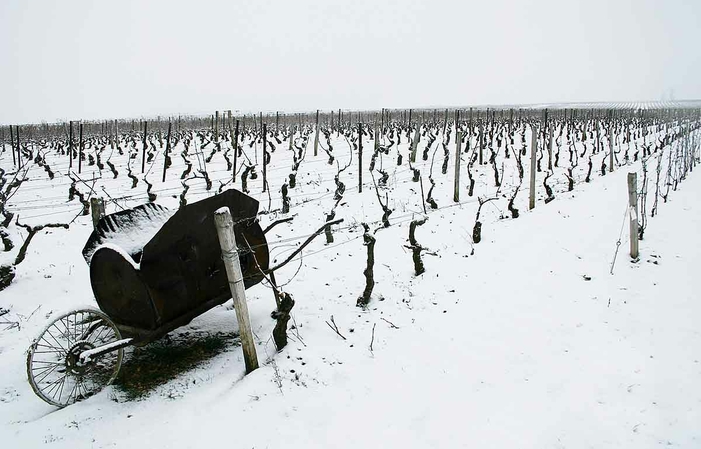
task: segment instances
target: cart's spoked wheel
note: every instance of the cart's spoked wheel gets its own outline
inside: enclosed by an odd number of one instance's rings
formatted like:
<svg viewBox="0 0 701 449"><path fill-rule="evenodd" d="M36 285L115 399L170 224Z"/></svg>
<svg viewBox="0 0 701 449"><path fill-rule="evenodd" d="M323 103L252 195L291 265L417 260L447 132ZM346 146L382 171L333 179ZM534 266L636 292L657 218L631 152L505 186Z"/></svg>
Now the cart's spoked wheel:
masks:
<svg viewBox="0 0 701 449"><path fill-rule="evenodd" d="M75 311L62 315L49 324L29 348L27 363L28 380L35 393L46 402L59 407L63 407L90 396L111 383L117 376L123 357L123 349L118 349L100 356L92 357L88 363L81 363L80 356L82 352L120 340L121 336L117 327L102 311L85 309Z"/></svg>

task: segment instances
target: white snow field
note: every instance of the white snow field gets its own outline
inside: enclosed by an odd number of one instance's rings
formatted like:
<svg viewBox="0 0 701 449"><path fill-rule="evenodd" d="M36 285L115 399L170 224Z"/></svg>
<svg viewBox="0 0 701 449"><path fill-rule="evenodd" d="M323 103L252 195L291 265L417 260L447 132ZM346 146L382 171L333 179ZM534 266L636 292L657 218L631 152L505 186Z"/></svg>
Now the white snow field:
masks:
<svg viewBox="0 0 701 449"><path fill-rule="evenodd" d="M681 141L649 155L646 226L638 262L629 257L627 172L637 172L642 187L642 166L631 157L635 149L658 141L678 127L655 128L652 137L636 136L625 165L626 144L616 140L618 166L601 177L600 166L609 153L597 152L591 182L585 183L586 163L576 166L574 190L567 192L566 170L570 163L566 142L551 178L555 199L544 204L547 152L537 179L537 207L527 210L529 159L524 155L525 177L515 203L521 216L513 220L506 205L519 183L516 161L522 138L516 137L509 160L499 154L497 164L474 165L475 194L469 197L466 167L472 155L463 152L460 203L453 203L454 132L448 146L449 169L442 175L441 131L425 162L421 156L427 137L421 137L416 164L428 192L433 149L439 148L433 166L437 209L427 208L428 222L416 228L426 272L416 277L407 238L410 220L424 216L420 188L407 164L409 145L406 136L377 162L390 177L377 191L393 211L389 228L381 228L381 211L369 168L373 139L364 139L364 191L357 194L357 151L341 178L347 189L335 212L345 222L334 228L334 243L326 244L322 235L276 276L295 300L288 347L277 353L270 335L275 322L269 316L275 305L271 290L262 283L246 291L261 367L246 377L239 339L227 339L224 350L132 400L117 385L60 410L36 398L26 379L26 350L43 327L62 312L86 305L94 307L88 268L80 252L92 229L90 216L78 216L68 229L47 229L36 234L12 284L0 294L0 306L8 312L0 318L0 437L2 448L399 448L701 448L701 260L701 174L692 172L660 201L654 218L650 218L658 159L664 173ZM273 259L281 260L321 225L334 205L336 163L329 165L323 148L313 157L313 133L307 142L297 139L308 151L299 168L289 214L281 214L281 187L290 172L292 156L285 138L277 146L268 171L271 199L262 190L262 173L247 186L261 203L263 228L276 219L297 214L292 223L281 224L267 235ZM7 205L24 224L68 223L82 207L76 200L68 202L67 158L47 149L46 158L57 174L51 182L40 167L32 167L27 181ZM119 176L84 165L81 178L118 201L108 203L108 213L146 201L138 136L121 157L113 153ZM238 330L230 300L173 332L173 338L189 341ZM178 208L183 142L176 144L166 184L161 184L162 155L148 177L162 205ZM355 305L364 287L366 255L360 222L372 222L375 239L375 287L367 309ZM206 166L215 186L208 192L202 179L191 180L188 202L213 194L228 175L221 152ZM27 231L13 223L7 230L17 248L1 254L3 264L13 260ZM341 169L349 161L349 148L342 134L329 137ZM482 242L471 242L479 200L497 196L481 208ZM132 167L140 181L135 189L126 174L128 151L137 154ZM0 156L0 166L10 173L12 162L7 151ZM591 151L592 143L572 142L574 152ZM501 190L494 185L494 166L503 173ZM530 145L531 128L523 125L523 141ZM698 139L685 140L697 158ZM253 161L257 145L243 145ZM84 194L89 189L79 181L75 187ZM232 187L241 189L240 175ZM341 335L330 328L332 318Z"/></svg>

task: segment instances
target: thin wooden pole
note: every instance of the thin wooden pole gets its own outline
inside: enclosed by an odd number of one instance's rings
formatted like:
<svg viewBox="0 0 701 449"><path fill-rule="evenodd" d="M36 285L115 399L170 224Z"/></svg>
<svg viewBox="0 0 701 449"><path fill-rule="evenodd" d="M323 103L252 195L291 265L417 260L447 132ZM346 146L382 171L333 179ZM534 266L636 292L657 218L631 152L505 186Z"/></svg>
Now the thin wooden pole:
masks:
<svg viewBox="0 0 701 449"><path fill-rule="evenodd" d="M553 161L552 163L553 155L553 142L554 138L553 136L554 130L554 126L550 126L548 132L548 169L552 171L553 165Z"/></svg>
<svg viewBox="0 0 701 449"><path fill-rule="evenodd" d="M83 123L82 120L79 126L79 144L78 165L78 173L80 174L82 170L83 147Z"/></svg>
<svg viewBox="0 0 701 449"><path fill-rule="evenodd" d="M214 142L216 147L220 146L219 145L219 110L215 111L215 115L214 136Z"/></svg>
<svg viewBox="0 0 701 449"><path fill-rule="evenodd" d="M380 126L377 120L377 118L375 118L374 129L374 148L375 152L377 152L379 148L380 144L380 135L379 126Z"/></svg>
<svg viewBox="0 0 701 449"><path fill-rule="evenodd" d="M535 125L532 125L531 147L530 160L530 180L529 203L529 211L535 207L535 198L536 176L536 154L538 135L538 131Z"/></svg>
<svg viewBox="0 0 701 449"><path fill-rule="evenodd" d="M21 154L20 133L20 126L16 124L15 129L16 147L17 155L18 167L22 169L24 165Z"/></svg>
<svg viewBox="0 0 701 449"><path fill-rule="evenodd" d="M362 123L358 123L358 153L359 151L358 158L359 162L358 179L358 185L359 193L362 193Z"/></svg>
<svg viewBox="0 0 701 449"><path fill-rule="evenodd" d="M480 119L479 122L479 144L479 158L478 162L481 166L484 162L484 157L483 153L484 145L484 125L482 120ZM478 111L478 119L480 118Z"/></svg>
<svg viewBox="0 0 701 449"><path fill-rule="evenodd" d="M314 156L317 156L318 152L319 140L319 110L316 111L315 128L314 151Z"/></svg>
<svg viewBox="0 0 701 449"><path fill-rule="evenodd" d="M629 202L630 228L630 255L632 259L637 260L639 256L638 229L638 221L637 192L637 172L628 173L627 179Z"/></svg>
<svg viewBox="0 0 701 449"><path fill-rule="evenodd" d="M267 138L267 124L262 124L263 140L263 153L262 151L263 159L263 192L266 192L267 188L267 160L266 156Z"/></svg>
<svg viewBox="0 0 701 449"><path fill-rule="evenodd" d="M416 129L411 144L410 160L413 164L416 161L416 157L418 144L420 139L420 130L421 126L419 124Z"/></svg>
<svg viewBox="0 0 701 449"><path fill-rule="evenodd" d="M455 164L454 191L454 202L459 202L459 190L460 168L460 160L462 133L461 131L456 131L456 141Z"/></svg>
<svg viewBox="0 0 701 449"><path fill-rule="evenodd" d="M609 128L608 132L609 144L610 153L609 162L609 168L610 172L614 172L614 146L613 127L612 123L609 123Z"/></svg>
<svg viewBox="0 0 701 449"><path fill-rule="evenodd" d="M15 152L14 135L12 125L9 125L10 131L10 139L11 149L13 160L13 165L17 165Z"/></svg>
<svg viewBox="0 0 701 449"><path fill-rule="evenodd" d="M145 171L146 152L147 142L147 128L148 122L146 119L144 122L143 149L142 147L142 173L146 172Z"/></svg>
<svg viewBox="0 0 701 449"><path fill-rule="evenodd" d="M164 157L164 162L162 178L162 182L165 182L166 179L167 163L169 155L170 147L171 136L172 124L169 119L167 136L166 141L166 147Z"/></svg>
<svg viewBox="0 0 701 449"><path fill-rule="evenodd" d="M72 168L72 163L73 155L72 157L73 141L73 121L70 121L69 124L69 169Z"/></svg>
<svg viewBox="0 0 701 449"><path fill-rule="evenodd" d="M255 345L253 338L245 295L245 288L237 248L233 221L228 207L223 207L215 211L214 219L231 294L237 318L247 374L258 368L258 362Z"/></svg>
<svg viewBox="0 0 701 449"><path fill-rule="evenodd" d="M234 155L233 164L232 177L233 183L235 183L236 173L237 168L238 150L238 146L239 126L240 122L237 118L235 125L235 129L233 133L232 140L232 146Z"/></svg>

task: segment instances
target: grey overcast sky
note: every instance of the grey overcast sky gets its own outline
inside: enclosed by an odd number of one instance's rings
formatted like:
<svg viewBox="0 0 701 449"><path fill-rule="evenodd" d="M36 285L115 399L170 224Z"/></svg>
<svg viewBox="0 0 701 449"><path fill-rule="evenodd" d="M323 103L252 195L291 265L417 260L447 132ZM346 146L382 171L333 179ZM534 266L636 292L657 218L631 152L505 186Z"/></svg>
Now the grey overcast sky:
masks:
<svg viewBox="0 0 701 449"><path fill-rule="evenodd" d="M215 110L290 111L321 109L365 109L454 105L589 101L622 101L701 98L701 0L387 0L242 0L226 1L194 0L0 0L0 124L148 116L184 113L210 113Z"/></svg>

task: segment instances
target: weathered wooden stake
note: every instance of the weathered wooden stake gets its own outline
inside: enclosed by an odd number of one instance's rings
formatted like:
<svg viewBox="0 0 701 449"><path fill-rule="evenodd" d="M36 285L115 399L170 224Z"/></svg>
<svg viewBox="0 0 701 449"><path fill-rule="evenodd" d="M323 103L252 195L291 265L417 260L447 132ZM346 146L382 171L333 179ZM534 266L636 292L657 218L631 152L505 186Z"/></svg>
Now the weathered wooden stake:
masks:
<svg viewBox="0 0 701 449"><path fill-rule="evenodd" d="M9 125L10 129L10 139L11 149L13 160L13 165L17 165L16 158L14 144L14 135L12 125Z"/></svg>
<svg viewBox="0 0 701 449"><path fill-rule="evenodd" d="M236 242L233 221L228 207L223 207L215 211L214 219L229 285L237 318L247 374L258 368L258 361L250 323L247 305L245 298L245 291Z"/></svg>
<svg viewBox="0 0 701 449"><path fill-rule="evenodd" d="M358 123L358 152L359 168L358 173L358 185L359 193L362 193L362 123Z"/></svg>
<svg viewBox="0 0 701 449"><path fill-rule="evenodd" d="M266 192L267 188L267 160L266 156L267 138L267 124L262 124L263 140L263 192Z"/></svg>
<svg viewBox="0 0 701 449"><path fill-rule="evenodd" d="M456 141L455 164L455 169L454 192L454 202L459 202L459 195L460 161L462 133L463 132L459 131L456 134Z"/></svg>
<svg viewBox="0 0 701 449"><path fill-rule="evenodd" d="M377 121L377 118L375 118L374 131L374 148L375 152L377 152L379 148L380 144L380 139L379 135L380 135L379 129L379 125Z"/></svg>
<svg viewBox="0 0 701 449"><path fill-rule="evenodd" d="M613 129L613 125L609 123L609 128L608 132L609 142L610 155L609 160L609 171L612 172L614 171L614 144Z"/></svg>
<svg viewBox="0 0 701 449"><path fill-rule="evenodd" d="M147 126L148 122L146 119L144 122L144 134L143 138L142 159L142 173L146 172L145 171L146 152L147 142Z"/></svg>
<svg viewBox="0 0 701 449"><path fill-rule="evenodd" d="M167 167L167 163L169 155L170 147L171 136L172 124L169 119L169 121L166 142L166 147L164 157L164 162L162 178L162 182L165 182L166 176Z"/></svg>
<svg viewBox="0 0 701 449"><path fill-rule="evenodd" d="M535 197L536 175L536 152L537 148L538 132L535 125L532 125L532 131L530 161L530 181L529 204L529 211L535 207Z"/></svg>
<svg viewBox="0 0 701 449"><path fill-rule="evenodd" d="M456 109L455 114L455 124L456 135L455 137L457 143L458 137L458 133L460 117L460 110L458 109Z"/></svg>
<svg viewBox="0 0 701 449"><path fill-rule="evenodd" d="M316 113L315 135L314 144L314 156L317 156L318 152L319 138L319 110L317 110Z"/></svg>
<svg viewBox="0 0 701 449"><path fill-rule="evenodd" d="M633 172L629 172L627 178L629 202L630 230L630 255L633 260L637 260L639 256L638 227L637 187L637 173Z"/></svg>
<svg viewBox="0 0 701 449"><path fill-rule="evenodd" d="M69 158L69 169L72 168L72 163L73 155L72 157L73 141L73 121L69 121L69 152L68 150Z"/></svg>
<svg viewBox="0 0 701 449"><path fill-rule="evenodd" d="M232 145L234 156L233 162L232 179L233 179L232 183L235 183L237 166L238 150L239 126L240 122L237 118L235 125L235 127L232 138Z"/></svg>
<svg viewBox="0 0 701 449"><path fill-rule="evenodd" d="M549 130L548 151L548 170L552 170L553 165L552 162L553 144L553 140L554 126L550 126Z"/></svg>
<svg viewBox="0 0 701 449"><path fill-rule="evenodd" d="M82 120L79 126L79 144L78 165L78 173L80 174L82 170L83 147L83 123Z"/></svg>
<svg viewBox="0 0 701 449"><path fill-rule="evenodd" d="M94 229L97 229L97 226L100 219L105 216L105 206L103 198L91 197L90 202L91 212Z"/></svg>
<svg viewBox="0 0 701 449"><path fill-rule="evenodd" d="M23 168L24 164L21 153L20 132L20 126L16 124L15 128L16 148L17 154L18 166L19 168Z"/></svg>
<svg viewBox="0 0 701 449"><path fill-rule="evenodd" d="M483 153L484 147L484 130L483 121L479 120L479 157L478 162L481 166L484 162L484 157ZM479 118L479 114L478 117Z"/></svg>
<svg viewBox="0 0 701 449"><path fill-rule="evenodd" d="M214 134L214 140L215 146L218 146L219 142L219 113L218 109L215 113Z"/></svg>
<svg viewBox="0 0 701 449"><path fill-rule="evenodd" d="M416 160L416 157L418 144L420 139L420 132L421 124L417 124L417 128L414 134L414 136L411 143L411 147L410 160L413 164Z"/></svg>

